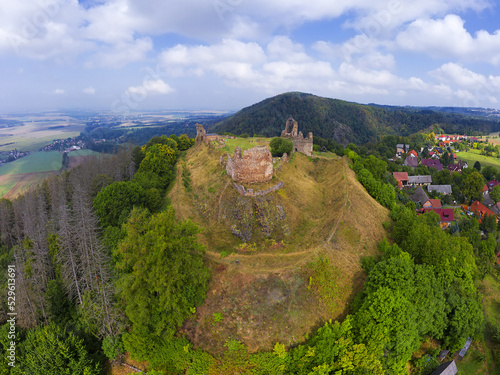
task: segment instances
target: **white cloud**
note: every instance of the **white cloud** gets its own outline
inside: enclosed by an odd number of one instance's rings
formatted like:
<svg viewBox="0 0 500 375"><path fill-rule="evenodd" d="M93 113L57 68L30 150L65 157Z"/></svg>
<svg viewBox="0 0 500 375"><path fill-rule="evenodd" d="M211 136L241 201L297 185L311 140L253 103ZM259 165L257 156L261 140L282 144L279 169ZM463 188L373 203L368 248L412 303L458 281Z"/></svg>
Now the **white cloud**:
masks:
<svg viewBox="0 0 500 375"><path fill-rule="evenodd" d="M458 98L467 102L463 105L477 106L481 103L485 104L496 104L500 97L500 76L495 76L491 75L487 76L477 73L465 68L458 64L454 63L446 63L439 68L429 72L429 75L443 84L447 84L452 87L454 95Z"/></svg>
<svg viewBox="0 0 500 375"><path fill-rule="evenodd" d="M500 29L491 34L483 30L479 31L473 36L468 32L464 26L464 20L457 15L450 14L442 19L435 20L429 19L419 19L414 21L403 31L397 36L396 40L397 44L400 48L418 52L423 52L435 57L452 57L459 58L464 61L485 61L496 65L500 63Z"/></svg>
<svg viewBox="0 0 500 375"><path fill-rule="evenodd" d="M63 89L58 88L54 90L53 93L53 94L58 95L63 95L65 94L65 90Z"/></svg>
<svg viewBox="0 0 500 375"><path fill-rule="evenodd" d="M95 88L91 87L87 87L89 88L85 88L81 91L84 93L90 95L94 95L96 91Z"/></svg>
<svg viewBox="0 0 500 375"><path fill-rule="evenodd" d="M153 78L149 80L145 80L142 85L136 86L130 86L126 91L126 95L134 97L146 97L150 95L158 95L167 94L172 92L175 90L161 79L154 80Z"/></svg>

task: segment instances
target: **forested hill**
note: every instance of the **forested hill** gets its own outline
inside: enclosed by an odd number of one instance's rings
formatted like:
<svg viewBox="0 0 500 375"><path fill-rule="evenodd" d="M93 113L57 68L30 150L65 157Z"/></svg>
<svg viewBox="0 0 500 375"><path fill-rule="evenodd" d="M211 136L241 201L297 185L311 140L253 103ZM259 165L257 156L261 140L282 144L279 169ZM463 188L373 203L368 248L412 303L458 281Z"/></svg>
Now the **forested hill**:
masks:
<svg viewBox="0 0 500 375"><path fill-rule="evenodd" d="M384 135L397 135L406 136L428 128L436 124L445 132L454 132L471 134L475 132L487 133L500 130L500 122L496 120L488 120L484 118L475 118L459 114L439 112L431 110L406 107L393 107L387 109L380 106L359 104L336 99L326 98L299 92L292 92L279 95L245 108L216 124L210 131L219 133L228 132L240 135L246 133L250 135L257 134L271 137L279 135L284 128L285 123L289 116L293 116L299 123L299 130L306 134L311 130L315 136L332 139L344 144L351 142L361 145L375 140Z"/></svg>

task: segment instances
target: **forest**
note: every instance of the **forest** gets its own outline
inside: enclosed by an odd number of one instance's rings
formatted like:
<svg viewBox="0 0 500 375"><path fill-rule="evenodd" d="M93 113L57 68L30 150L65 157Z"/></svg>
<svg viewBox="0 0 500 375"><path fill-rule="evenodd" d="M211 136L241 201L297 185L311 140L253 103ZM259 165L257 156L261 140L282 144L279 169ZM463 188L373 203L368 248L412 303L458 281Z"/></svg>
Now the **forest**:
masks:
<svg viewBox="0 0 500 375"><path fill-rule="evenodd" d="M326 321L302 343L289 347L277 342L272 351L252 353L238 340L226 340L224 355L215 356L194 347L179 329L204 301L211 271L203 255L205 250L195 237L200 229L191 221L178 222L165 193L175 176L175 164L195 141L186 135L152 137L144 146L123 148L115 157L97 159L47 180L39 187L12 201L0 199L0 296L0 348L6 354L12 345L8 299L13 269L15 273L15 360L5 355L0 358L0 374L104 374L107 361L121 359L126 352L134 360L147 362L147 374L337 374L407 374L408 363L415 374L429 374L438 364L435 359L426 361L427 357L413 358L413 354L425 340L438 340L441 346L427 350L432 359L441 348L453 351L461 348L469 336L476 337L484 331L484 320L477 285L485 275L495 273L494 262L498 231L496 226L482 237L477 219L465 218L459 221L460 232L443 231L439 228L437 215L432 213L416 216L414 204L400 200L392 187L387 163L368 153L377 146L362 151L353 144L339 152L349 157L359 180L373 197L389 209L392 222L386 224L389 239L379 243L379 255L363 259L366 282L343 321ZM500 327L488 327L494 339L500 344Z"/></svg>
<svg viewBox="0 0 500 375"><path fill-rule="evenodd" d="M309 94L294 92L283 94L270 98L239 111L234 115L215 124L209 131L218 133L229 132L236 134L256 134L268 137L279 136L284 128L286 120L291 116L299 122L299 130L306 134L312 131L314 136L332 140L345 146L349 143L353 143L359 146L369 142L376 142L386 135L406 136L435 127L446 133L455 133L472 135L482 133L486 134L500 130L500 122L482 117L477 118L454 113L440 112L428 109L398 107L384 108L380 106L359 104L336 99L324 98Z"/></svg>

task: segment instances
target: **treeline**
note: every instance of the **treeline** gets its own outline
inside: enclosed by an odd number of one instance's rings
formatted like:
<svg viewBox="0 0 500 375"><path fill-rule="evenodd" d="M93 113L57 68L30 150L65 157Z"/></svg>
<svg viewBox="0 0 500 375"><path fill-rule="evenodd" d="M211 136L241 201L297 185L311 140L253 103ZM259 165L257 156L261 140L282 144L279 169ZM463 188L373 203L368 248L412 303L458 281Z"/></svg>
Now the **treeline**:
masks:
<svg viewBox="0 0 500 375"><path fill-rule="evenodd" d="M38 188L12 201L0 199L0 266L6 271L8 265L15 265L16 356L15 367L9 366L5 355L0 360L1 374L47 373L100 374L105 357L114 358L127 350L134 355L159 339L169 339L194 306L203 301L208 274L201 257L202 249L195 240L196 226L191 223L177 223L165 197L165 190L175 176L174 167L180 152L192 146L195 141L184 135L152 138L144 147L128 148L114 157L104 157L47 180ZM10 346L7 297L7 274L2 272L0 278L1 291L0 316L0 346L5 354ZM136 269L141 261L144 267ZM151 300L144 304L149 294Z"/></svg>
<svg viewBox="0 0 500 375"><path fill-rule="evenodd" d="M218 133L229 132L235 134L259 134L269 137L279 136L284 128L286 120L292 115L299 124L299 129L305 134L311 131L315 137L330 139L345 145L351 142L357 145L362 145L369 142L375 142L384 135L406 136L428 129L435 125L447 133L458 133L471 135L479 132L488 133L500 130L500 121L481 118L474 118L458 114L437 112L430 110L421 110L413 108L406 109L402 107L389 110L379 106L358 104L335 99L324 98L305 93L286 93L268 99L241 110L234 115L216 124L211 130Z"/></svg>

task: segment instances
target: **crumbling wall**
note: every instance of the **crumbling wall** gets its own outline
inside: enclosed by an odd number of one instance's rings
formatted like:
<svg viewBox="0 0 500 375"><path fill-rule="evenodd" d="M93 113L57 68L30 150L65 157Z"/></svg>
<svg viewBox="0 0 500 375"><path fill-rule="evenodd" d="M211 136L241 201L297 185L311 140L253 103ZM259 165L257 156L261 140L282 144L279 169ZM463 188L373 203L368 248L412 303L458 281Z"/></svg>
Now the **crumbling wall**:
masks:
<svg viewBox="0 0 500 375"><path fill-rule="evenodd" d="M197 144L200 143L206 143L206 131L203 126L203 125L197 123L196 125L197 133L195 140L196 145Z"/></svg>
<svg viewBox="0 0 500 375"><path fill-rule="evenodd" d="M313 146L313 136L311 131L305 139L302 132L298 132L298 122L291 117L287 121L285 125L285 129L282 131L281 136L283 138L290 139L293 144L293 148L292 152L300 152L308 156L312 156Z"/></svg>
<svg viewBox="0 0 500 375"><path fill-rule="evenodd" d="M235 150L233 157L229 156L226 164L226 172L235 182L246 183L256 183L267 182L271 180L273 175L273 171L272 156L267 146L258 146L242 152L241 148L237 147Z"/></svg>

